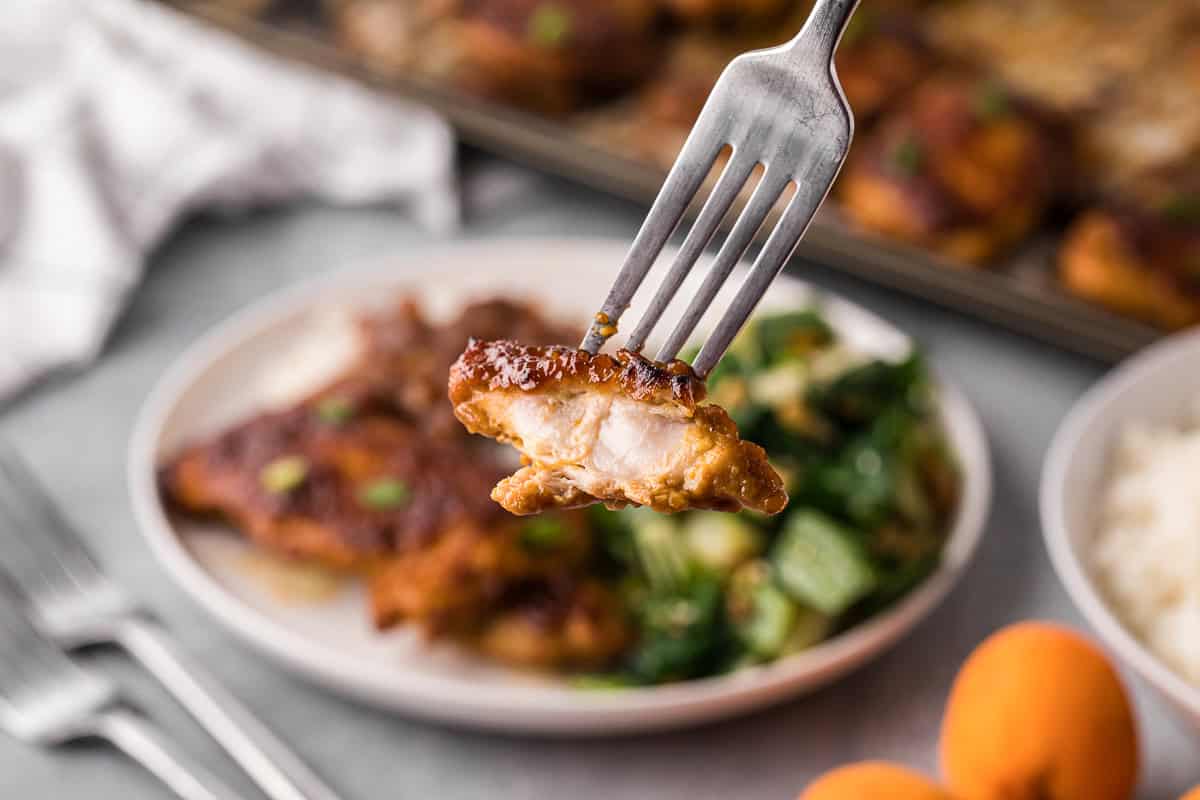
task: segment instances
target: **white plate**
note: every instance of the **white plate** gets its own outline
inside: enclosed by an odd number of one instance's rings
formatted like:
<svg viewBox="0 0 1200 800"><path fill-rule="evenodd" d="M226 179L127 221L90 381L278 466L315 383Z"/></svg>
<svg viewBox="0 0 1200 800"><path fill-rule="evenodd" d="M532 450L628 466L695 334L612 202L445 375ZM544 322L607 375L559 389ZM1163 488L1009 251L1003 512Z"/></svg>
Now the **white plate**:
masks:
<svg viewBox="0 0 1200 800"><path fill-rule="evenodd" d="M1114 437L1129 424L1140 420L1169 425L1186 417L1200 392L1200 333L1189 332L1175 335L1130 359L1090 389L1071 411L1055 435L1044 465L1040 493L1040 510L1044 534L1054 567L1074 602L1108 646L1168 700L1196 729L1200 731L1200 689L1173 671L1122 624L1100 592L1089 565L1088 549L1096 529L1096 515Z"/></svg>
<svg viewBox="0 0 1200 800"><path fill-rule="evenodd" d="M300 605L282 601L244 568L247 545L219 527L168 518L156 489L155 466L184 443L209 434L330 374L352 348L335 309L370 307L404 292L417 295L434 316L450 314L471 298L505 295L536 300L555 314L583 325L601 301L625 253L623 243L592 240L506 240L465 244L378 263L369 269L346 272L288 291L237 314L190 349L164 377L147 402L133 437L129 468L133 501L144 534L171 577L222 625L286 667L331 688L379 706L450 723L503 731L593 735L666 729L745 712L814 689L853 669L898 639L933 608L963 572L981 537L992 483L987 446L975 413L958 390L942 382L940 396L943 421L966 475L963 499L939 569L894 608L819 646L774 663L725 676L653 688L606 691L578 690L554 679L515 672L475 659L450 645L425 643L406 630L380 634L370 628L360 588L351 585L327 603ZM909 348L909 339L883 320L841 299L819 296L799 281L781 276L764 301L764 308L793 308L817 303L847 342L868 353L897 358ZM637 320L641 308L636 302L626 319ZM682 289L685 296L699 285L693 281Z"/></svg>

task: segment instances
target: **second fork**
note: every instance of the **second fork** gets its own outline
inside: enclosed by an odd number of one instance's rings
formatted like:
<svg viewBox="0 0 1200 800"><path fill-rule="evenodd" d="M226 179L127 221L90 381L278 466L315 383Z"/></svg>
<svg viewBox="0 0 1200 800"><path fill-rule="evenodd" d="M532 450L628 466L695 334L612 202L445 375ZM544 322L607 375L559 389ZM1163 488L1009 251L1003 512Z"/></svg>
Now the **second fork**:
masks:
<svg viewBox="0 0 1200 800"><path fill-rule="evenodd" d="M190 662L161 626L141 612L132 596L105 574L14 448L0 441L0 566L19 583L41 632L66 648L107 643L121 647L150 672L193 716L272 800L337 800L336 794L257 718L197 664Z"/></svg>

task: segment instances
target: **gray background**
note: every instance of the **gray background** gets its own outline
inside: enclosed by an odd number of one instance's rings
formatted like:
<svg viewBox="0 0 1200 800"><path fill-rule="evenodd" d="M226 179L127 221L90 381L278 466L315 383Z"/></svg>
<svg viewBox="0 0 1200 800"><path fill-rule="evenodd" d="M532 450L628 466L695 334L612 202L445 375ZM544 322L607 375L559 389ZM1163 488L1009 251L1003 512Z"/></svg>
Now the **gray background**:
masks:
<svg viewBox="0 0 1200 800"><path fill-rule="evenodd" d="M391 209L343 210L301 206L232 219L199 219L185 226L152 258L149 273L99 363L77 375L61 376L27 393L0 414L0 433L21 445L115 574L141 594L201 659L340 790L351 798L663 798L791 798L815 775L837 764L865 758L889 758L933 770L941 708L957 666L980 639L1007 621L1036 616L1083 625L1053 574L1042 544L1036 509L1036 492L1043 453L1059 421L1083 390L1103 373L1102 366L808 265L796 264L793 270L888 317L923 341L936 364L963 387L981 414L995 453L996 493L985 543L964 580L939 609L894 650L829 689L750 717L687 732L598 742L554 741L479 735L409 721L351 703L305 684L241 647L170 584L139 537L129 505L123 467L127 441L141 402L164 369L198 336L237 309L296 281L381 255L420 258L420 250L434 240ZM641 209L517 168L476 158L466 171L467 221L461 237L576 234L632 237ZM153 798L167 795L150 779L102 748L79 747L65 754L40 752L0 737L0 798ZM1145 763L1142 798L1172 800L1200 779L1200 738L1188 732L1130 675L1136 687ZM249 798L259 796L222 755L156 688L113 655L98 652L93 661L118 677L143 707Z"/></svg>

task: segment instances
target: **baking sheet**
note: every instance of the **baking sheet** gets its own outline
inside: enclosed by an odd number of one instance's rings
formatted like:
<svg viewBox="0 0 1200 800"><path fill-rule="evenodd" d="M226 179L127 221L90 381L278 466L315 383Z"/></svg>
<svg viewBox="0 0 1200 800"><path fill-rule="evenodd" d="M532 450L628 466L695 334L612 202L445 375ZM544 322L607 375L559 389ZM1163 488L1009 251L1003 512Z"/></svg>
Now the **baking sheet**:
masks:
<svg viewBox="0 0 1200 800"><path fill-rule="evenodd" d="M917 249L869 237L840 223L836 210L828 207L819 215L801 245L798 257L823 263L866 280L955 309L969 315L1097 359L1115 361L1142 348L1163 335L1158 329L1116 315L1067 295L1058 287L1052 272L1053 236L1035 237L1009 259L989 269L964 269ZM568 124L480 100L444 86L416 79L383 79L331 43L319 23L320 9L315 0L291 6L287 14L269 14L259 20L201 0L167 0L169 4L285 57L340 73L432 106L445 115L466 142L590 186L649 205L665 175L659 167L634 161L581 141L579 132Z"/></svg>

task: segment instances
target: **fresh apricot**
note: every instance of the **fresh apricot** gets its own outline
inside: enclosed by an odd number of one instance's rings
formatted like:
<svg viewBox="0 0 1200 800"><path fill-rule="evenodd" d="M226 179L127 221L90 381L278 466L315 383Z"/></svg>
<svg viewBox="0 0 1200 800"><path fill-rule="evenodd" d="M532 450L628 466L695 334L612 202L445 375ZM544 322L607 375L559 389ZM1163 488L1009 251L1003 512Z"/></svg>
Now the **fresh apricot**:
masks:
<svg viewBox="0 0 1200 800"><path fill-rule="evenodd" d="M1180 800L1200 800L1200 786L1197 786L1184 795Z"/></svg>
<svg viewBox="0 0 1200 800"><path fill-rule="evenodd" d="M990 636L967 660L954 682L943 723L940 748L943 772L950 791L969 800L1127 800L1134 792L1138 768L1138 741L1130 699L1110 660L1093 644L1073 631L1052 624L1032 622L1013 625Z"/></svg>
<svg viewBox="0 0 1200 800"><path fill-rule="evenodd" d="M904 767L884 762L863 762L842 767L829 772L819 778L800 795L798 800L951 800L950 795L925 777Z"/></svg>

